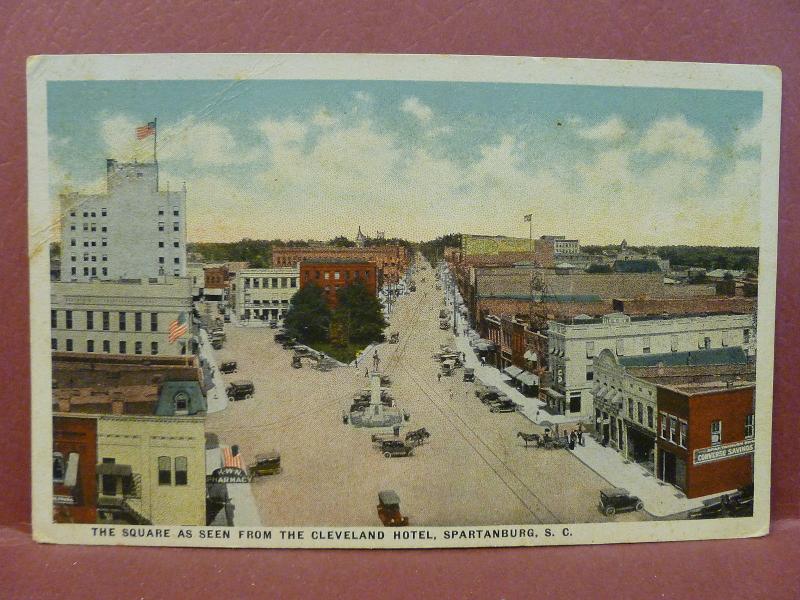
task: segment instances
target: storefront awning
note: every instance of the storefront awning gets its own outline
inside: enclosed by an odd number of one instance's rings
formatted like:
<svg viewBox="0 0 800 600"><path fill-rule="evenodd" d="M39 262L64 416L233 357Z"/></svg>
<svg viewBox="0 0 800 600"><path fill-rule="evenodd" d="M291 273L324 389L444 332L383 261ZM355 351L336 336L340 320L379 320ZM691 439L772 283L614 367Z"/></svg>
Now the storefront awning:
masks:
<svg viewBox="0 0 800 600"><path fill-rule="evenodd" d="M130 466L121 464L111 463L101 463L96 466L96 475L109 475L123 477L130 477L132 474L132 470Z"/></svg>
<svg viewBox="0 0 800 600"><path fill-rule="evenodd" d="M515 379L524 371L516 366L511 365L507 367L502 371L513 379Z"/></svg>
<svg viewBox="0 0 800 600"><path fill-rule="evenodd" d="M560 399L564 399L565 397L564 395L556 391L551 388L546 388L545 391L546 394L551 397L558 400Z"/></svg>
<svg viewBox="0 0 800 600"><path fill-rule="evenodd" d="M538 376L534 374L527 371L523 371L517 378L519 382L526 386L538 386L540 381Z"/></svg>

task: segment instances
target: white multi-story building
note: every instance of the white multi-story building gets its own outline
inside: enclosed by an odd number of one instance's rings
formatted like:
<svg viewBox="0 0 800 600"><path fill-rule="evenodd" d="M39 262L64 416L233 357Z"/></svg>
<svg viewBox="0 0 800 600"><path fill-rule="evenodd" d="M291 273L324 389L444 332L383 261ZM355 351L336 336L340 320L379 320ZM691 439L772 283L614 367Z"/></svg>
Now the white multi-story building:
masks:
<svg viewBox="0 0 800 600"><path fill-rule="evenodd" d="M630 356L676 352L732 346L741 346L749 356L755 354L755 323L753 314L684 315L656 317L633 317L620 313L611 313L600 318L578 317L568 320L549 321L548 336L549 368L553 383L552 387L546 389L548 405L559 413L583 419L593 416L592 389L594 382L594 357L607 348L617 356Z"/></svg>
<svg viewBox="0 0 800 600"><path fill-rule="evenodd" d="M237 272L235 283L235 306L240 319L244 321L255 320L274 320L283 319L289 307L289 302L299 288L299 268L293 267L275 267L271 268L259 268L243 269Z"/></svg>
<svg viewBox="0 0 800 600"><path fill-rule="evenodd" d="M553 243L554 254L558 256L571 255L578 255L580 252L580 245L579 240L574 240L568 239L564 236L559 236L549 235L547 236L541 236L542 241L543 240L549 241Z"/></svg>
<svg viewBox="0 0 800 600"><path fill-rule="evenodd" d="M194 352L191 300L191 281L187 278L162 277L152 279L109 282L102 281L80 282L51 282L51 347L52 351L67 352L117 354L180 355ZM187 331L181 338L173 342L169 341L170 324L179 319L185 319Z"/></svg>
<svg viewBox="0 0 800 600"><path fill-rule="evenodd" d="M72 192L61 196L61 282L78 281L132 279L157 277L161 275L186 277L186 189L171 191L158 189L158 163L121 163L108 158L106 178L107 192L90 195Z"/></svg>

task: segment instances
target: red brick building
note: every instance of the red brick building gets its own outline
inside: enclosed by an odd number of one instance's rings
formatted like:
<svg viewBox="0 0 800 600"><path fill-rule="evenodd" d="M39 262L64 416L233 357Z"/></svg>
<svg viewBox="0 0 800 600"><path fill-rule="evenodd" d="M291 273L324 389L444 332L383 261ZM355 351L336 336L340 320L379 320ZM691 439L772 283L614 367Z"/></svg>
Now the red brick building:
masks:
<svg viewBox="0 0 800 600"><path fill-rule="evenodd" d="M97 420L93 418L86 418L63 416L55 416L53 420L53 516L56 523L96 523L97 517L96 512L97 482L95 471L97 460Z"/></svg>
<svg viewBox="0 0 800 600"><path fill-rule="evenodd" d="M711 387L701 384L673 388L661 386L657 387L658 429L657 443L658 457L658 478L682 489L689 499L737 489L753 482L753 459L755 427L754 420L754 385L735 387Z"/></svg>
<svg viewBox="0 0 800 600"><path fill-rule="evenodd" d="M710 314L731 313L747 314L755 311L756 299L740 296L730 296L708 296L653 298L615 298L612 302L612 312L623 312L630 316L668 314L691 314L706 313Z"/></svg>
<svg viewBox="0 0 800 600"><path fill-rule="evenodd" d="M300 289L304 288L309 285L316 285L322 288L329 306L334 309L337 301L335 292L340 288L357 281L362 282L371 294L376 295L382 284L382 274L374 262L350 261L328 261L300 262Z"/></svg>
<svg viewBox="0 0 800 600"><path fill-rule="evenodd" d="M397 283L408 268L409 260L409 254L405 246L390 244L380 246L360 247L317 246L303 247L275 247L272 251L272 267L294 267L299 263L328 262L341 261L345 262L356 261L373 263L381 273L386 283Z"/></svg>

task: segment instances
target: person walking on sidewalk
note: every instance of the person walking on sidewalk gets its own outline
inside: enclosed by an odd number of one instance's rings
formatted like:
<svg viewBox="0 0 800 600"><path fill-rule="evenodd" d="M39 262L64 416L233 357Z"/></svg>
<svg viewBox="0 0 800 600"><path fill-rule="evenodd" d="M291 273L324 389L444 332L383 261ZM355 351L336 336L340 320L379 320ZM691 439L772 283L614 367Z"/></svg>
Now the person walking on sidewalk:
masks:
<svg viewBox="0 0 800 600"><path fill-rule="evenodd" d="M440 371L438 374L437 372L437 380L440 384L441 381L441 377L442 375Z"/></svg>

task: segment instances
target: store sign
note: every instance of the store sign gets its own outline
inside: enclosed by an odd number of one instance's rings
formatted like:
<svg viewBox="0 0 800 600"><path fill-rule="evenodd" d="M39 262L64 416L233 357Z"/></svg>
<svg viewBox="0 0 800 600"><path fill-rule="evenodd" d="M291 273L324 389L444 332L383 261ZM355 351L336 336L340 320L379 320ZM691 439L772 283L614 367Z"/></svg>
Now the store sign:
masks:
<svg viewBox="0 0 800 600"><path fill-rule="evenodd" d="M237 483L250 483L250 478L244 470L236 467L223 467L215 470L212 475L207 475L206 480L206 484L218 484L222 483L226 484Z"/></svg>
<svg viewBox="0 0 800 600"><path fill-rule="evenodd" d="M739 442L694 450L694 464L699 465L726 459L733 458L743 455L754 453L754 440L745 440Z"/></svg>

